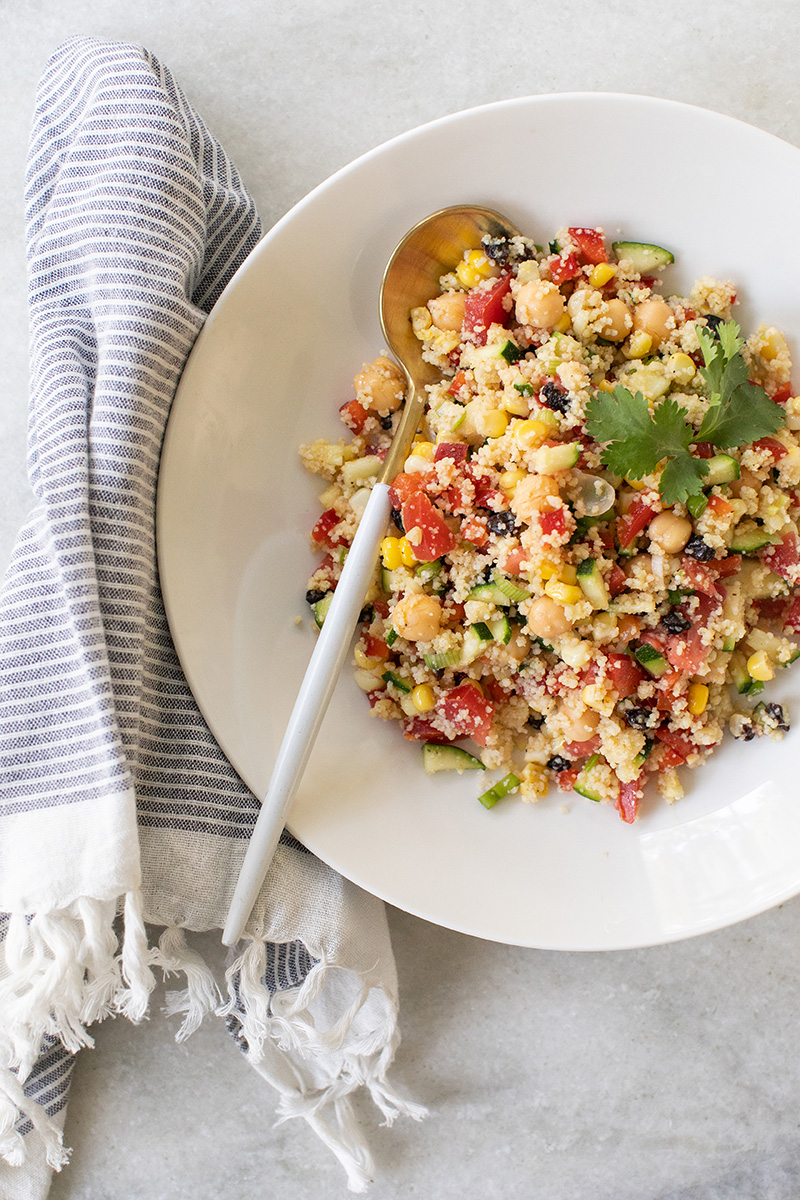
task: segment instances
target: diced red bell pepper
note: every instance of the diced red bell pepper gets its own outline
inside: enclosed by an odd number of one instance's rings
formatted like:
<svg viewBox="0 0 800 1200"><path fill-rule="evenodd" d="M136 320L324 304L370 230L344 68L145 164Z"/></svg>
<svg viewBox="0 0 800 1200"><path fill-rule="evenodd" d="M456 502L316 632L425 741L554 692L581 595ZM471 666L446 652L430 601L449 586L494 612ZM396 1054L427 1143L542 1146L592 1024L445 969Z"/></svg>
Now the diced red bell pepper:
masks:
<svg viewBox="0 0 800 1200"><path fill-rule="evenodd" d="M800 633L800 595L793 598L786 613L784 620L784 630L791 633Z"/></svg>
<svg viewBox="0 0 800 1200"><path fill-rule="evenodd" d="M693 743L685 736L665 726L655 731L655 736L657 740L668 747L681 762L685 762L696 749Z"/></svg>
<svg viewBox="0 0 800 1200"><path fill-rule="evenodd" d="M553 282L558 286L577 277L581 272L581 266L576 255L572 253L549 257L545 264L549 269Z"/></svg>
<svg viewBox="0 0 800 1200"><path fill-rule="evenodd" d="M562 504L558 508L545 510L538 513L538 519L541 531L543 536L555 534L561 537L565 534L566 530L565 510Z"/></svg>
<svg viewBox="0 0 800 1200"><path fill-rule="evenodd" d="M383 660L388 659L390 651L388 646L384 640L375 636L368 632L364 634L365 650L366 655L370 658Z"/></svg>
<svg viewBox="0 0 800 1200"><path fill-rule="evenodd" d="M606 262L607 258L603 233L598 229L579 227L569 227L569 234L578 247L580 253L586 262L594 265Z"/></svg>
<svg viewBox="0 0 800 1200"><path fill-rule="evenodd" d="M430 718L420 717L414 717L402 722L403 735L406 739L424 741L439 744L446 744L454 740L435 727Z"/></svg>
<svg viewBox="0 0 800 1200"><path fill-rule="evenodd" d="M449 691L440 702L441 711L446 719L460 735L472 738L478 745L485 746L491 728L494 711L493 705L486 699L473 681L465 681Z"/></svg>
<svg viewBox="0 0 800 1200"><path fill-rule="evenodd" d="M732 505L723 497L713 493L708 499L707 506L707 510L720 517L730 514L733 510Z"/></svg>
<svg viewBox="0 0 800 1200"><path fill-rule="evenodd" d="M628 588L628 582L625 573L617 564L614 564L609 573L607 580L608 589L611 597L618 595Z"/></svg>
<svg viewBox="0 0 800 1200"><path fill-rule="evenodd" d="M453 460L457 465L466 462L468 447L465 443L452 443L442 442L436 446L434 454L434 461L437 462L447 458Z"/></svg>
<svg viewBox="0 0 800 1200"><path fill-rule="evenodd" d="M510 310L506 310L503 301L510 291L511 276L504 273L488 285L485 283L467 293L465 300L465 313L463 327L464 333L472 342L485 346L489 327L493 324L505 325L511 316Z"/></svg>
<svg viewBox="0 0 800 1200"><path fill-rule="evenodd" d="M460 530L460 534L462 539L479 548L487 544L489 540L488 530L485 521L478 517L471 517L463 521Z"/></svg>
<svg viewBox="0 0 800 1200"><path fill-rule="evenodd" d="M624 822L633 823L637 817L640 804L643 798L643 785L645 778L645 772L641 772L635 781L621 783L619 794L616 801L616 808Z"/></svg>
<svg viewBox="0 0 800 1200"><path fill-rule="evenodd" d="M572 790L581 770L581 767L572 767L556 774L556 781L558 789L563 792L568 792Z"/></svg>
<svg viewBox="0 0 800 1200"><path fill-rule="evenodd" d="M466 373L463 369L459 369L456 373L452 381L447 390L450 395L456 396L466 381Z"/></svg>
<svg viewBox="0 0 800 1200"><path fill-rule="evenodd" d="M393 508L401 509L404 503L413 497L426 491L428 486L433 482L433 472L413 472L407 473L401 472L395 478L390 487L389 494Z"/></svg>
<svg viewBox="0 0 800 1200"><path fill-rule="evenodd" d="M612 685L621 699L627 698L635 693L639 684L645 677L642 669L629 655L618 653L607 653L607 673Z"/></svg>
<svg viewBox="0 0 800 1200"><path fill-rule="evenodd" d="M572 762L587 758L599 749L601 742L599 735L594 735L590 738L581 742L572 741L564 744L559 752L566 758Z"/></svg>
<svg viewBox="0 0 800 1200"><path fill-rule="evenodd" d="M780 543L762 548L759 552L760 560L775 573L793 583L800 582L800 554L797 535L794 531L790 531L782 538Z"/></svg>
<svg viewBox="0 0 800 1200"><path fill-rule="evenodd" d="M618 517L616 523L616 534L621 548L627 548L649 523L655 515L655 510L638 497L633 502L628 512L623 516Z"/></svg>
<svg viewBox="0 0 800 1200"><path fill-rule="evenodd" d="M778 461L784 457L788 452L787 447L775 438L767 436L760 439L752 443L753 450L762 450L768 452L774 461Z"/></svg>
<svg viewBox="0 0 800 1200"><path fill-rule="evenodd" d="M419 561L430 562L453 550L457 544L457 539L427 496L421 492L412 496L401 505L401 512L403 525L415 556ZM420 530L419 540L410 537L412 530Z"/></svg>
<svg viewBox="0 0 800 1200"><path fill-rule="evenodd" d="M357 435L362 433L369 414L368 410L355 398L339 407L339 413L344 424Z"/></svg>
<svg viewBox="0 0 800 1200"><path fill-rule="evenodd" d="M311 536L313 540L321 546L336 547L347 544L347 539L332 532L341 522L341 518L334 509L327 509L318 519L312 530Z"/></svg>
<svg viewBox="0 0 800 1200"><path fill-rule="evenodd" d="M794 394L791 384L783 384L776 389L771 398L777 403L786 403Z"/></svg>

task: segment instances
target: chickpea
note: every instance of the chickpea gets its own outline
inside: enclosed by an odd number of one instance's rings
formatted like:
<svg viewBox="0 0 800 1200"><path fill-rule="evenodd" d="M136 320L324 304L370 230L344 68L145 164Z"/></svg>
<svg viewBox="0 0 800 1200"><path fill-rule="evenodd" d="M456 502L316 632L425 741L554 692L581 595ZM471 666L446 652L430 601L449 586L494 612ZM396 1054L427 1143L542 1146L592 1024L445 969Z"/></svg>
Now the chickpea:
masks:
<svg viewBox="0 0 800 1200"><path fill-rule="evenodd" d="M680 553L687 543L692 533L692 523L688 518L682 517L668 511L664 511L653 518L648 527L648 533L651 541L655 546L666 554L673 555Z"/></svg>
<svg viewBox="0 0 800 1200"><path fill-rule="evenodd" d="M367 409L375 412L380 416L385 416L397 410L403 404L405 385L405 377L400 367L385 355L381 355L370 364L365 364L353 380L358 401Z"/></svg>
<svg viewBox="0 0 800 1200"><path fill-rule="evenodd" d="M747 467L742 467L739 479L732 481L729 487L730 494L735 498L740 498L742 490L745 486L759 492L762 485L755 475Z"/></svg>
<svg viewBox="0 0 800 1200"><path fill-rule="evenodd" d="M429 300L428 307L434 324L439 330L459 332L463 326L465 310L465 294L461 292L448 292Z"/></svg>
<svg viewBox="0 0 800 1200"><path fill-rule="evenodd" d="M655 298L641 302L635 308L633 314L633 330L644 332L650 335L655 349L669 337L669 333L675 329L675 319L671 308L665 301L659 298Z"/></svg>
<svg viewBox="0 0 800 1200"><path fill-rule="evenodd" d="M518 663L524 661L528 654L530 647L530 641L528 637L520 633L515 633L504 648L512 660Z"/></svg>
<svg viewBox="0 0 800 1200"><path fill-rule="evenodd" d="M612 298L606 301L599 332L601 336L608 340L615 342L622 341L632 329L633 319L627 305L621 300L617 298Z"/></svg>
<svg viewBox="0 0 800 1200"><path fill-rule="evenodd" d="M520 286L516 294L516 317L520 324L548 330L553 330L566 311L563 297L557 286L553 282L542 280L533 280Z"/></svg>
<svg viewBox="0 0 800 1200"><path fill-rule="evenodd" d="M392 613L392 624L400 636L412 641L430 641L440 632L442 613L441 603L438 598L424 593L408 593L397 602Z"/></svg>
<svg viewBox="0 0 800 1200"><path fill-rule="evenodd" d="M558 485L552 477L535 474L529 474L519 481L510 500L510 506L515 516L528 523L532 522L542 507L542 502L546 497L559 495Z"/></svg>
<svg viewBox="0 0 800 1200"><path fill-rule="evenodd" d="M546 596L537 599L531 604L527 618L527 625L533 635L545 638L558 637L570 631L572 624L567 617L564 608L551 598Z"/></svg>
<svg viewBox="0 0 800 1200"><path fill-rule="evenodd" d="M585 708L577 714L569 718L563 726L565 741L586 742L595 734L600 718L600 713L593 709Z"/></svg>

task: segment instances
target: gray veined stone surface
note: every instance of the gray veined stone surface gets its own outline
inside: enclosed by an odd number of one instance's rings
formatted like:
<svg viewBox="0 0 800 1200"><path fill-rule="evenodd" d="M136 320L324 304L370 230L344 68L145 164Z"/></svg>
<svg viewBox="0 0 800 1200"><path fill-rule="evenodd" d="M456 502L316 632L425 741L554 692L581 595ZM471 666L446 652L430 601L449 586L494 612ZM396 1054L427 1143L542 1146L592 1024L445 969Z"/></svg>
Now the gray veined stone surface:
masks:
<svg viewBox="0 0 800 1200"><path fill-rule="evenodd" d="M431 1107L421 1126L404 1120L371 1136L378 1169L373 1200L413 1197L558 1200L795 1200L800 1193L799 901L739 926L669 947L605 954L536 952L485 943L390 912L401 987L403 1042L396 1063L396 1083ZM0 177L0 266L2 270L0 361L0 558L4 564L30 500L24 465L27 388L26 313L22 189L28 127L36 83L50 52L69 35L90 34L142 42L165 61L239 166L268 225L331 172L387 138L442 115L496 99L552 91L623 91L670 97L729 113L800 145L800 98L796 68L800 10L791 0L641 3L513 0L502 6L467 0L458 5L378 0L229 0L222 6L203 0L119 0L111 6L80 0L1 0L0 20L3 171ZM53 1185L52 1200L235 1200L274 1196L319 1200L346 1195L343 1172L302 1122L274 1126L274 1099L215 1021L207 1021L188 1043L177 1045L156 997L149 1022L135 1029L120 1019L97 1029L97 1049L79 1056L66 1125L74 1160ZM221 972L222 954L213 935L195 941ZM671 155L664 171L679 175L681 162ZM358 1110L373 1124L367 1101Z"/></svg>

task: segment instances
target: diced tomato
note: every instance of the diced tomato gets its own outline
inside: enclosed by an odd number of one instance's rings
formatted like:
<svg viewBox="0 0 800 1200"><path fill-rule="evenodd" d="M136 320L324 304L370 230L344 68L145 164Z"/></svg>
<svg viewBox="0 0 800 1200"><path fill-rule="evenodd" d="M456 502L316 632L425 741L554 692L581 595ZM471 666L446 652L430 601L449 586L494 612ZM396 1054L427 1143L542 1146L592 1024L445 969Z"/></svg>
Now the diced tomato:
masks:
<svg viewBox="0 0 800 1200"><path fill-rule="evenodd" d="M317 543L322 546L336 547L347 544L347 539L332 532L340 523L341 519L334 509L327 509L320 517L312 529L311 538Z"/></svg>
<svg viewBox="0 0 800 1200"><path fill-rule="evenodd" d="M694 452L696 457L703 459L709 459L717 453L716 449L712 443L704 442L694 444Z"/></svg>
<svg viewBox="0 0 800 1200"><path fill-rule="evenodd" d="M752 443L752 448L756 450L762 450L768 452L774 461L778 461L784 457L788 452L787 447L775 438L767 436L760 439Z"/></svg>
<svg viewBox="0 0 800 1200"><path fill-rule="evenodd" d="M468 446L464 443L452 443L442 442L436 446L434 454L434 461L438 462L446 458L453 460L457 465L466 461Z"/></svg>
<svg viewBox="0 0 800 1200"><path fill-rule="evenodd" d="M711 512L720 517L730 514L733 510L732 505L723 497L714 493L708 498L707 509Z"/></svg>
<svg viewBox="0 0 800 1200"><path fill-rule="evenodd" d="M650 645L664 655L670 637L668 635L659 633L653 630L645 630L640 635L639 640L644 643Z"/></svg>
<svg viewBox="0 0 800 1200"><path fill-rule="evenodd" d="M581 267L577 256L572 253L552 257L547 259L545 265L549 268L553 282L560 286L564 282L574 279L581 273Z"/></svg>
<svg viewBox="0 0 800 1200"><path fill-rule="evenodd" d="M555 533L560 537L564 535L566 531L566 523L564 506L562 505L557 508L545 510L538 513L538 519L543 537Z"/></svg>
<svg viewBox="0 0 800 1200"><path fill-rule="evenodd" d="M621 783L619 794L616 801L616 807L622 819L628 823L633 823L637 817L639 806L643 797L643 785L645 778L645 772L641 772L635 781Z"/></svg>
<svg viewBox="0 0 800 1200"><path fill-rule="evenodd" d="M569 227L569 233L573 240L578 246L580 254L587 262L595 265L607 261L604 238L599 229Z"/></svg>
<svg viewBox="0 0 800 1200"><path fill-rule="evenodd" d="M506 574L519 575L522 569L522 563L526 561L526 551L520 546L514 548L508 552L504 561L501 565Z"/></svg>
<svg viewBox="0 0 800 1200"><path fill-rule="evenodd" d="M616 525L616 533L621 549L629 546L655 515L655 510L641 499L636 497L626 515L617 518Z"/></svg>
<svg viewBox="0 0 800 1200"><path fill-rule="evenodd" d="M435 728L430 718L420 717L414 717L402 722L403 736L409 740L417 740L441 744L445 744L454 740Z"/></svg>
<svg viewBox="0 0 800 1200"><path fill-rule="evenodd" d="M450 622L456 624L464 622L466 618L465 607L463 603L455 602L449 599L445 605L444 610L445 618Z"/></svg>
<svg viewBox="0 0 800 1200"><path fill-rule="evenodd" d="M365 652L368 657L375 659L387 659L389 656L389 648L385 641L367 632L364 636L365 648Z"/></svg>
<svg viewBox="0 0 800 1200"><path fill-rule="evenodd" d="M375 600L371 602L376 613L385 619L385 618L389 616L389 606L384 600Z"/></svg>
<svg viewBox="0 0 800 1200"><path fill-rule="evenodd" d="M363 430L369 414L368 410L355 398L339 407L339 414L344 424L356 434L360 434Z"/></svg>
<svg viewBox="0 0 800 1200"><path fill-rule="evenodd" d="M772 395L772 399L777 403L785 403L794 395L791 383L780 385Z"/></svg>
<svg viewBox="0 0 800 1200"><path fill-rule="evenodd" d="M800 633L800 595L793 598L786 613L784 620L784 630L791 633Z"/></svg>
<svg viewBox="0 0 800 1200"><path fill-rule="evenodd" d="M674 707L675 699L683 689L685 681L683 674L678 670L672 670L660 678L656 695L656 707L659 712L669 712Z"/></svg>
<svg viewBox="0 0 800 1200"><path fill-rule="evenodd" d="M762 548L758 553L761 561L777 574L793 583L800 582L800 553L798 549L798 537L794 531L790 531L782 538L780 543Z"/></svg>
<svg viewBox="0 0 800 1200"><path fill-rule="evenodd" d="M433 481L433 474L428 472L417 472L405 473L401 472L395 478L390 487L389 493L391 502L394 508L402 509L403 504L411 498L424 492Z"/></svg>
<svg viewBox="0 0 800 1200"><path fill-rule="evenodd" d="M563 753L564 757L572 762L587 758L599 749L601 742L599 735L595 735L583 742L569 742L564 744L559 753Z"/></svg>
<svg viewBox="0 0 800 1200"><path fill-rule="evenodd" d="M614 564L611 569L607 578L607 583L610 594L612 598L627 589L628 583L625 573L617 564Z"/></svg>
<svg viewBox="0 0 800 1200"><path fill-rule="evenodd" d="M785 611L788 619L787 603L785 598L762 598L755 601L759 618L766 620L780 620ZM798 604L797 599L791 603Z"/></svg>
<svg viewBox="0 0 800 1200"><path fill-rule="evenodd" d="M556 781L558 789L563 792L568 792L572 790L581 770L581 767L572 767L556 774Z"/></svg>
<svg viewBox="0 0 800 1200"><path fill-rule="evenodd" d="M450 395L456 396L466 381L466 373L463 369L459 369L456 373L452 381L447 390Z"/></svg>
<svg viewBox="0 0 800 1200"><path fill-rule="evenodd" d="M503 274L487 286L485 283L467 293L465 300L465 312L463 330L470 340L479 345L485 345L489 327L493 324L505 325L511 316L510 310L506 310L503 301L510 291L511 278L509 274Z"/></svg>
<svg viewBox="0 0 800 1200"><path fill-rule="evenodd" d="M685 762L696 749L692 742L685 736L664 726L654 732L657 740L668 747L681 762Z"/></svg>
<svg viewBox="0 0 800 1200"><path fill-rule="evenodd" d="M502 496L500 490L496 487L492 476L486 473L467 464L465 468L465 474L473 481L475 499L474 504L479 507L492 507Z"/></svg>
<svg viewBox="0 0 800 1200"><path fill-rule="evenodd" d="M509 699L510 693L504 689L500 683L492 677L487 680L483 680L482 685L490 700L496 703L501 703L505 702Z"/></svg>
<svg viewBox="0 0 800 1200"><path fill-rule="evenodd" d="M634 694L639 684L644 678L644 673L637 663L628 655L617 653L607 653L607 672L613 686L619 695L623 699Z"/></svg>
<svg viewBox="0 0 800 1200"><path fill-rule="evenodd" d="M737 573L741 569L742 561L742 556L739 554L729 554L724 558L716 561L712 564L717 573L717 578L725 578Z"/></svg>
<svg viewBox="0 0 800 1200"><path fill-rule="evenodd" d="M614 535L613 524L610 522L607 522L595 527L595 534L604 548L608 550L613 549L614 543Z"/></svg>
<svg viewBox="0 0 800 1200"><path fill-rule="evenodd" d="M703 563L689 556L682 556L681 567L692 588L707 595L715 597L719 595L716 583L718 574L713 563Z"/></svg>
<svg viewBox="0 0 800 1200"><path fill-rule="evenodd" d="M406 500L401 507L402 519L407 538L412 530L418 529L421 535L418 540L410 540L415 556L419 561L430 562L453 550L457 544L457 539L427 496L420 492Z"/></svg>
<svg viewBox="0 0 800 1200"><path fill-rule="evenodd" d="M473 545L479 548L487 544L489 539L488 530L485 521L478 517L472 517L463 521L460 530L461 537Z"/></svg>
<svg viewBox="0 0 800 1200"><path fill-rule="evenodd" d="M641 629L641 621L635 616L631 614L623 614L618 617L617 634L617 640L627 645L631 641L638 637Z"/></svg>
<svg viewBox="0 0 800 1200"><path fill-rule="evenodd" d="M458 731L459 736L471 737L478 745L485 746L491 728L494 711L493 705L486 699L473 681L465 681L448 692L440 702L442 712L447 721Z"/></svg>
<svg viewBox="0 0 800 1200"><path fill-rule="evenodd" d="M662 746L659 754L658 763L659 769L664 770L673 768L684 764L685 760L680 754L671 748Z"/></svg>
<svg viewBox="0 0 800 1200"><path fill-rule="evenodd" d="M672 635L668 638L665 652L668 661L673 668L686 676L693 675L705 661L710 651L710 646L703 641L703 632L706 623L697 614L698 623L692 625L687 632Z"/></svg>

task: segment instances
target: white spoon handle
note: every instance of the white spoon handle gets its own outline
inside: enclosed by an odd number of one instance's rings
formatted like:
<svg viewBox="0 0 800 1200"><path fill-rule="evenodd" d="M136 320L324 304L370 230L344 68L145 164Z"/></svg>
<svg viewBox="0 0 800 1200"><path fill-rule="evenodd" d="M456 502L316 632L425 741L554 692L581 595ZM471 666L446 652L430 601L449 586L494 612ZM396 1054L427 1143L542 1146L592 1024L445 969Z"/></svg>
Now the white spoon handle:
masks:
<svg viewBox="0 0 800 1200"><path fill-rule="evenodd" d="M222 937L224 945L232 946L239 940L253 908L272 859L294 796L349 649L353 632L373 574L381 540L385 533L391 509L388 484L378 482L374 486L360 522L291 714L275 764L267 793L260 810L238 878Z"/></svg>

